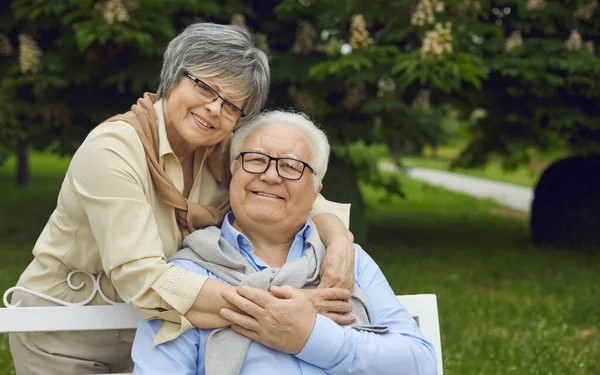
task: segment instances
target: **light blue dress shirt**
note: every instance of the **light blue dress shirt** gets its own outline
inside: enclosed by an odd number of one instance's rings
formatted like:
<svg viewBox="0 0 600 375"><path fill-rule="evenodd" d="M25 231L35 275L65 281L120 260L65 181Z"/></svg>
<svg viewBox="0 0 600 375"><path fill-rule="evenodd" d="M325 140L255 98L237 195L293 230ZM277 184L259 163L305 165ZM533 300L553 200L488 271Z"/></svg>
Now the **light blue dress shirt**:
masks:
<svg viewBox="0 0 600 375"><path fill-rule="evenodd" d="M258 375L281 374L289 375L330 374L370 374L435 375L437 370L434 348L423 336L414 320L399 302L380 269L372 259L360 246L355 244L355 283L363 290L371 312L372 324L389 326L389 333L383 334L355 330L347 326L341 326L319 314L312 333L302 351L296 355L282 353L256 342L251 343L241 371L241 375ZM148 321L140 320L132 350L132 356L135 363L135 374L205 375L205 352L207 340L211 330L203 329L191 329L172 341L153 347L152 342L162 323L158 320ZM231 225L233 215L230 211L223 223L221 236L240 252L258 271L269 266L255 255L249 240ZM306 239L314 223L309 219L303 228L296 235L286 261L292 261L302 256L307 246ZM187 260L175 260L171 262L191 271L223 281L197 264Z"/></svg>

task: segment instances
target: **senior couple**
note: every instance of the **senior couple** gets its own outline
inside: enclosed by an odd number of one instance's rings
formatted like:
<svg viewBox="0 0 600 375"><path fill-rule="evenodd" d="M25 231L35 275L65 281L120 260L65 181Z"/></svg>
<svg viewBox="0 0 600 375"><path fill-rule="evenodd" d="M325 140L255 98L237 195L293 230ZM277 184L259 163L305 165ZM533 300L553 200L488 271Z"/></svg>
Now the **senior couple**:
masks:
<svg viewBox="0 0 600 375"><path fill-rule="evenodd" d="M212 226L192 232L183 243L185 247L172 256L170 262L182 268L238 287L237 292L225 292L224 298L240 310L220 309L221 316L231 322L231 326L215 330L195 328L170 341L161 343L157 338L164 324L161 320L140 321L132 351L136 374L377 374L436 375L436 361L433 347L423 336L413 319L399 302L378 266L360 246L355 244L355 260L354 289L345 297L350 301L345 308L356 321L351 325L343 326L316 312L310 297L312 291L319 283L319 274L325 252L325 248L309 215L312 206L322 187L322 181L327 169L330 148L325 134L304 115L273 110L259 115L234 133L230 150L232 178L230 189L231 209L220 228Z"/></svg>
<svg viewBox="0 0 600 375"><path fill-rule="evenodd" d="M11 301L24 307L62 304L128 302L148 321L140 324L133 353L139 373L173 374L184 373L232 374L239 373L377 373L434 374L435 362L432 348L397 300L375 263L350 239L348 207L326 200L318 194L327 165L329 148L325 136L303 116L276 112L258 115L268 96L270 73L267 56L255 47L249 31L236 26L201 23L191 25L170 42L165 52L157 95L145 94L127 113L107 119L90 133L73 157L57 198L57 205L33 248L34 258L20 278ZM133 367L131 351L134 331L10 333L9 341L17 375L130 372Z"/></svg>

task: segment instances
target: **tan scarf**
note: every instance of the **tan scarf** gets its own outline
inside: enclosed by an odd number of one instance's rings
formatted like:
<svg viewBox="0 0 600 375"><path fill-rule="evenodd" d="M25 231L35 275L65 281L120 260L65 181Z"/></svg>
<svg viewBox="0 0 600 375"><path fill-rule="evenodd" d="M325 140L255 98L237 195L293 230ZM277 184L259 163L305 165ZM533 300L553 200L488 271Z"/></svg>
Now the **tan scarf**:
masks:
<svg viewBox="0 0 600 375"><path fill-rule="evenodd" d="M133 105L130 112L109 118L106 122L123 121L131 125L136 131L143 145L149 169L162 201L175 208L176 219L184 238L189 234L197 229L213 225L219 225L222 221L225 214L230 210L229 197L228 193L218 198L209 205L204 205L190 201L176 188L172 181L160 165L158 134L156 115L153 105L157 100L157 94L145 93L143 97L138 99L137 104ZM231 180L229 165L229 151L231 136L214 146L203 147L195 151L204 153L204 160L217 181L223 184L228 188Z"/></svg>

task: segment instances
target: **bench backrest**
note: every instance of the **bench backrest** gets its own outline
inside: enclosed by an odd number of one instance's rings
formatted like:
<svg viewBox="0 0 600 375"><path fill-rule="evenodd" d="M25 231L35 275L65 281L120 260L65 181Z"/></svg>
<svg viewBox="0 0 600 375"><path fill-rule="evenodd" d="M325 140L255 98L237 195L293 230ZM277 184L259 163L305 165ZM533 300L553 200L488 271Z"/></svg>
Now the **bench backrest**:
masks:
<svg viewBox="0 0 600 375"><path fill-rule="evenodd" d="M136 328L139 317L138 313L131 305L119 303L113 305L91 306L23 307L0 308L0 332L40 332L63 331L99 330ZM397 296L400 302L415 319L424 335L433 345L436 351L438 362L438 374L443 375L442 363L441 340L436 296L432 294L421 294L419 295L407 295Z"/></svg>

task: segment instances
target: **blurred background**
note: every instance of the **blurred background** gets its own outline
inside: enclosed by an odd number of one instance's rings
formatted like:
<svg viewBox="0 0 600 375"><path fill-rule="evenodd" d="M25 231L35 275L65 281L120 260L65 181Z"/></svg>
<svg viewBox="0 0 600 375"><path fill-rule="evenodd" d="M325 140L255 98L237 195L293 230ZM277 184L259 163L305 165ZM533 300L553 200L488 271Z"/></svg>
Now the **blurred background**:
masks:
<svg viewBox="0 0 600 375"><path fill-rule="evenodd" d="M273 81L267 108L293 108L307 113L325 129L334 149L323 193L329 200L352 203L351 228L360 244L377 260L397 294L433 293L438 295L445 374L600 374L600 72L600 11L597 0L460 0L254 0L171 0L12 0L0 5L0 292L14 285L31 258L31 249L55 205L57 194L72 154L92 128L112 115L125 112L146 91L156 92L163 52L168 42L192 22L210 22L245 26L271 59ZM0 375L13 372L6 334L0 335Z"/></svg>

